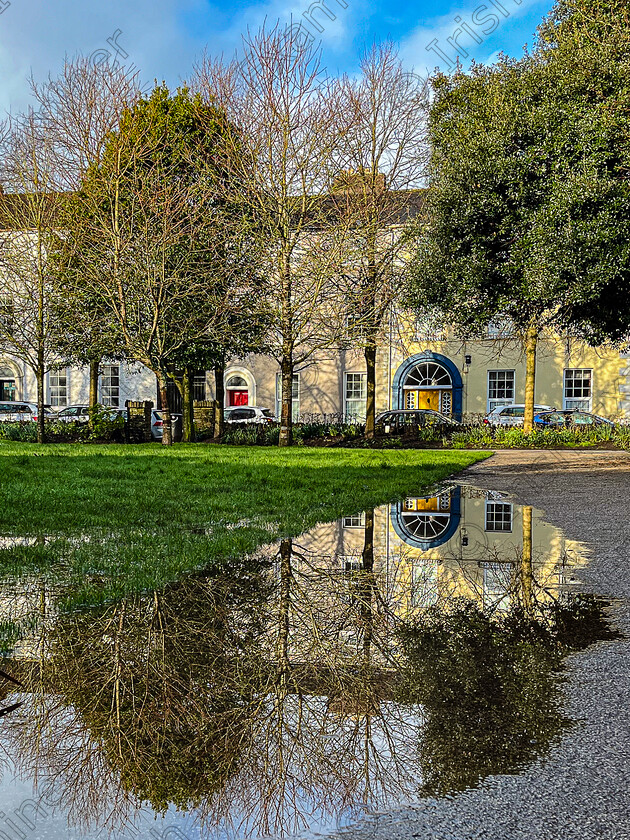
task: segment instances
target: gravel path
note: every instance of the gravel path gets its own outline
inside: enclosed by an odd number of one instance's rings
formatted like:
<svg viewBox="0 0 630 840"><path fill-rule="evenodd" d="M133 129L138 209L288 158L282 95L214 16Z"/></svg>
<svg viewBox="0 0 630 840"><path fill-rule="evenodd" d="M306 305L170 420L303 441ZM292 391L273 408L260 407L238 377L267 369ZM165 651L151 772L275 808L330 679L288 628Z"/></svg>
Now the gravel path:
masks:
<svg viewBox="0 0 630 840"><path fill-rule="evenodd" d="M417 838L424 840L573 840L626 840L630 834L630 454L617 452L567 451L532 452L505 451L466 470L462 475L464 482L512 494L516 502L540 508L548 522L563 529L568 537L581 541L591 548L592 562L579 573L585 589L614 599L612 621L627 637L620 641L600 643L568 659L568 714L582 721L549 755L518 776L495 776L486 780L483 787L445 800L428 800L417 806L375 817L346 833L353 838L387 840Z"/></svg>

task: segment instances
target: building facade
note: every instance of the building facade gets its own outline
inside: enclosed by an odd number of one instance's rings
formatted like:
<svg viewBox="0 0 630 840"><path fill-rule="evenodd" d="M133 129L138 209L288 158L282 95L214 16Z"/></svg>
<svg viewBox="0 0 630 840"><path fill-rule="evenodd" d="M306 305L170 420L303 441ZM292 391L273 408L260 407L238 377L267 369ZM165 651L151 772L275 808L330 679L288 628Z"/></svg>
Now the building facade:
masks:
<svg viewBox="0 0 630 840"><path fill-rule="evenodd" d="M437 336L412 335L409 340L391 337L381 343L377 357L377 411L400 408L430 408L461 419L480 417L496 406L524 403L525 361L522 349L517 340L496 336L466 342ZM592 348L575 339L548 336L539 342L535 399L537 404L585 410L614 419L630 420L630 355L608 347ZM365 410L366 374L361 347L322 351L294 375L294 418L336 420L342 417L362 420ZM270 356L256 355L230 361L225 372L225 406L255 405L268 408L280 416L280 367ZM114 362L102 365L99 380L99 400L102 404L123 407L128 399L158 402L155 376L140 364ZM88 402L89 379L87 368L69 367L51 371L46 376L45 401L55 408ZM24 363L0 351L0 401L19 400L35 402L36 396L35 376ZM199 400L215 398L213 373L200 371L194 378L194 397Z"/></svg>

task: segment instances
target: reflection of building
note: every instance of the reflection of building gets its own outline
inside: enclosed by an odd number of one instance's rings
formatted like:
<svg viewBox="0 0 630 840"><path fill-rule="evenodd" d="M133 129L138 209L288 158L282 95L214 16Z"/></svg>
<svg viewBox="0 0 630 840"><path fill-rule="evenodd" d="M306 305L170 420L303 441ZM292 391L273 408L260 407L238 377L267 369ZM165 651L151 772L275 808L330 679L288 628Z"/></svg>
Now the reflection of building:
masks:
<svg viewBox="0 0 630 840"><path fill-rule="evenodd" d="M504 608L520 592L524 565L530 564L534 583L534 596L538 602L561 596L571 586L572 570L584 563L584 550L579 543L566 539L560 530L544 522L539 512L516 505L503 495L466 486L451 486L430 497L410 498L396 504L375 509L373 520L374 548L374 569L384 596L397 612L423 607L444 598L465 597L487 607ZM361 570L365 540L365 515L358 515L322 525L298 539L300 549L319 564L342 570Z"/></svg>

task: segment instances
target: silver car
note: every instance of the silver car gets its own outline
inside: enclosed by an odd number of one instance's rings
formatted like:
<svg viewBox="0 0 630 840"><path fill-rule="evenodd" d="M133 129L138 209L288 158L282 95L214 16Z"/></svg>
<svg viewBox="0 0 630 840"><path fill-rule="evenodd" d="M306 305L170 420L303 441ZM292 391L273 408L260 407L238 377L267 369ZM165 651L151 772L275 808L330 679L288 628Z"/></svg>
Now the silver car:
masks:
<svg viewBox="0 0 630 840"><path fill-rule="evenodd" d="M276 422L276 418L273 414L270 409L253 406L237 406L224 409L224 418L226 423L264 424Z"/></svg>
<svg viewBox="0 0 630 840"><path fill-rule="evenodd" d="M56 419L61 422L72 422L87 423L89 420L89 406L84 404L66 406L57 412ZM102 411L107 414L108 418L113 420L119 417L126 419L126 410L109 406L98 406Z"/></svg>
<svg viewBox="0 0 630 840"><path fill-rule="evenodd" d="M38 418L38 412L36 403L18 401L0 402L0 422L37 422ZM56 417L55 412L50 409L50 406L44 405L44 415L46 420L52 420Z"/></svg>
<svg viewBox="0 0 630 840"><path fill-rule="evenodd" d="M524 412L525 408L524 404L513 404L507 405L497 406L484 417L484 425L499 426L522 426L524 422ZM534 414L545 411L550 411L555 410L553 406L535 404L534 409Z"/></svg>

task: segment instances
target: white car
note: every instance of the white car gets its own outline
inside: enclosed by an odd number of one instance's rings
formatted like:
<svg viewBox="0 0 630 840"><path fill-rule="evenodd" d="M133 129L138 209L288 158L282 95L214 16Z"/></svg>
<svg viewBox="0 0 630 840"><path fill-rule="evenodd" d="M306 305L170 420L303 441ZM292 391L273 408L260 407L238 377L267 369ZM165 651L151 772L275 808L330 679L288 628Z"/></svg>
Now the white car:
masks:
<svg viewBox="0 0 630 840"><path fill-rule="evenodd" d="M37 422L38 418L37 405L36 403L17 401L0 402L0 422ZM45 420L54 420L56 416L54 411L51 411L50 406L45 405L44 410Z"/></svg>
<svg viewBox="0 0 630 840"><path fill-rule="evenodd" d="M224 409L224 418L226 423L233 423L262 424L275 422L276 418L270 409L253 406L237 406Z"/></svg>
<svg viewBox="0 0 630 840"><path fill-rule="evenodd" d="M89 420L89 406L84 404L67 406L58 411L55 419L61 422L72 422L87 423ZM98 406L113 420L120 416L126 418L126 411L115 407L105 406Z"/></svg>
<svg viewBox="0 0 630 840"><path fill-rule="evenodd" d="M497 406L484 417L484 424L494 426L522 426L524 421L524 404L507 405ZM534 414L544 411L548 411L555 410L553 406L535 404L534 409Z"/></svg>

